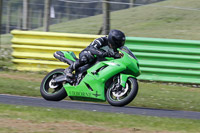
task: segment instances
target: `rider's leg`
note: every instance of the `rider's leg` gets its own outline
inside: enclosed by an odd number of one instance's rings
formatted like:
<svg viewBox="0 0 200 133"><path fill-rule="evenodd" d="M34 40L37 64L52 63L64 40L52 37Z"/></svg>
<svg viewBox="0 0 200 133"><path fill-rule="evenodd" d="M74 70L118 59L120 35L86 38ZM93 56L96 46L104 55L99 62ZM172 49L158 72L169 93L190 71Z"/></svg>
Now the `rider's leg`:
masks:
<svg viewBox="0 0 200 133"><path fill-rule="evenodd" d="M73 77L72 71L73 73L74 69L75 71L80 67L91 62L94 58L94 56L88 51L82 51L79 55L79 60L77 60L67 68L66 67L65 72L67 76L68 77Z"/></svg>
<svg viewBox="0 0 200 133"><path fill-rule="evenodd" d="M66 76L72 78L73 76L72 72L77 69L81 66L84 65L83 63L78 60L76 60L76 61L67 68L66 68L64 72L65 72Z"/></svg>

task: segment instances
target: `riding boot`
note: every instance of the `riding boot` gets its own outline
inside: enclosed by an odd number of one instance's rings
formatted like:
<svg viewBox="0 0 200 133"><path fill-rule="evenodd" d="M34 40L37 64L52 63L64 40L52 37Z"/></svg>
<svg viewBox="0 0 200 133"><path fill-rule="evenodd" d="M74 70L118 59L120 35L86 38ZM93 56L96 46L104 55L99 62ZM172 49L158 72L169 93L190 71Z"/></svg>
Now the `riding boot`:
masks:
<svg viewBox="0 0 200 133"><path fill-rule="evenodd" d="M66 71L64 71L67 77L72 78L74 75L71 73L75 70L76 71L79 67L83 66L85 63L78 60L77 60L67 68L64 70Z"/></svg>
<svg viewBox="0 0 200 133"><path fill-rule="evenodd" d="M69 67L64 70L64 71L66 75L66 77L73 78L73 76L72 72L74 71L73 66L74 65L70 65Z"/></svg>

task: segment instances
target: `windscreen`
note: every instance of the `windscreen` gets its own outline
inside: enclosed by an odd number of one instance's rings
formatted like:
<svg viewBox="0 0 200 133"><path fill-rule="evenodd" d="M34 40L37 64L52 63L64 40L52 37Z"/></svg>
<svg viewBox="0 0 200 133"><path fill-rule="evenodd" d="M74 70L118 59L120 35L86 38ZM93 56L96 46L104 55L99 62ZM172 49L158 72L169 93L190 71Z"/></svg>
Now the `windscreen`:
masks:
<svg viewBox="0 0 200 133"><path fill-rule="evenodd" d="M125 46L124 46L120 48L121 50L127 53L132 57L137 60L136 56L134 55L130 49Z"/></svg>

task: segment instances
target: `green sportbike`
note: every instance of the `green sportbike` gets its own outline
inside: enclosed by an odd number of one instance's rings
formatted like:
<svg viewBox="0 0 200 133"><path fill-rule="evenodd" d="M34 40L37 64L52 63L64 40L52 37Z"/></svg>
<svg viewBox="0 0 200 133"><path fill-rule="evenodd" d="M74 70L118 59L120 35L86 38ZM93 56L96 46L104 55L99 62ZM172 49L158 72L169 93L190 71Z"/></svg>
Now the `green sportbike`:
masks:
<svg viewBox="0 0 200 133"><path fill-rule="evenodd" d="M59 101L63 99L68 96L73 100L77 100L99 102L104 102L107 100L110 105L117 106L124 106L128 104L136 97L138 90L138 83L136 77L140 75L140 71L139 64L137 59L131 51L125 46L118 49L121 54L121 58L116 59L112 58L96 58L95 62L91 63L79 68L75 73L73 79L67 79L63 69L56 69L47 74L44 78L41 84L40 89L41 94L44 99L52 101ZM64 51L60 51L61 55L53 55L58 59L70 65L77 60L76 55L72 52Z"/></svg>

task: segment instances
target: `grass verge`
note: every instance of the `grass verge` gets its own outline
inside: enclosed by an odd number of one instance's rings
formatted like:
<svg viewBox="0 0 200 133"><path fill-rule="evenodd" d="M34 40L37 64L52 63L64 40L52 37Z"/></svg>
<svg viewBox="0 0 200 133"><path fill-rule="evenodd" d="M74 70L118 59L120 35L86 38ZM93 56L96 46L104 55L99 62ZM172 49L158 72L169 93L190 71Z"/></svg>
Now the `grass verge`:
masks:
<svg viewBox="0 0 200 133"><path fill-rule="evenodd" d="M199 35L200 35L199 30L199 18L197 17L199 14L198 8L200 7L200 3L196 0L166 0L166 1L150 4L145 6L141 6L133 8L111 12L110 16L111 24L111 29L119 29L123 31L127 36L145 37L162 38L185 39L194 40L200 40ZM99 15L65 22L53 25L50 27L50 31L55 32L61 32L78 33L97 34L99 30L102 25L103 19L102 21L103 15ZM37 29L40 30L42 29Z"/></svg>
<svg viewBox="0 0 200 133"><path fill-rule="evenodd" d="M128 105L132 106L143 107L147 107L163 109L187 110L190 111L200 111L200 102L199 104L200 99L199 94L200 96L200 89L198 88L189 87L177 85L169 85L161 83L151 83L139 82L139 90L138 94L134 100ZM40 84L42 80L45 75L43 72L42 74L36 73L26 72L0 71L0 93L12 94L16 95L33 96L40 97Z"/></svg>
<svg viewBox="0 0 200 133"><path fill-rule="evenodd" d="M1 104L0 109L0 129L2 133L21 132L19 133L27 132L25 133L32 132L38 132L36 133L43 132L41 133L48 132L78 132L85 133L94 132L103 133L112 132L119 133L123 132L130 133L128 132L151 133L155 132L164 133L176 132L185 133L200 132L200 120L181 119L169 118L150 117L146 116L140 116L120 114L116 114L96 112L83 111L73 110L55 109L51 108L31 107L25 106L7 105Z"/></svg>
<svg viewBox="0 0 200 133"><path fill-rule="evenodd" d="M14 37L10 34L3 34L1 35L0 36L0 43L1 45L0 46L4 48L6 47L10 47L12 37Z"/></svg>

